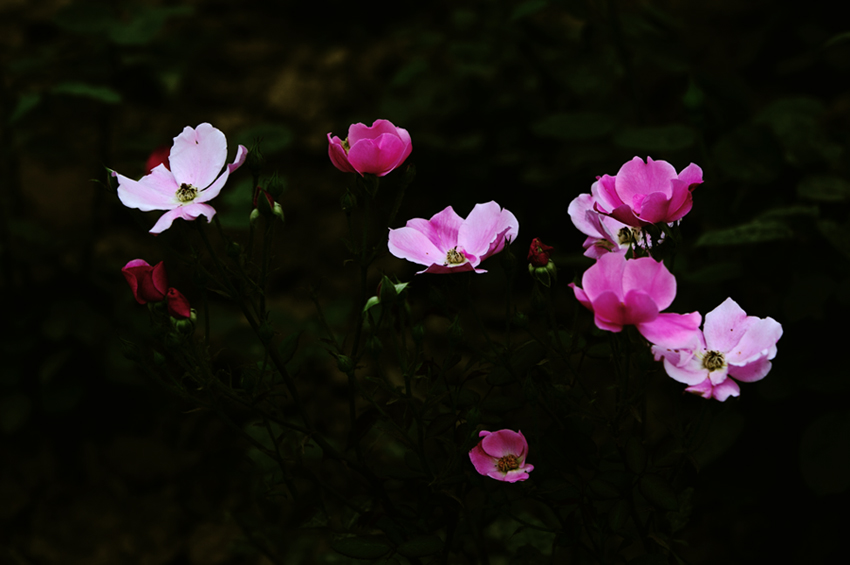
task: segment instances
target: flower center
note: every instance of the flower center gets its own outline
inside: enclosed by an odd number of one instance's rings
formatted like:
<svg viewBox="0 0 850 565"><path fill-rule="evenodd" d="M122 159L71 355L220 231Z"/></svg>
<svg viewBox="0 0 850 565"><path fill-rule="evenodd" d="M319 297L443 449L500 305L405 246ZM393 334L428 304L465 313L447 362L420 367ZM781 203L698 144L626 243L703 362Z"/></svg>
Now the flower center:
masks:
<svg viewBox="0 0 850 565"><path fill-rule="evenodd" d="M703 366L710 372L722 369L726 365L723 353L716 351L708 351L703 358Z"/></svg>
<svg viewBox="0 0 850 565"><path fill-rule="evenodd" d="M342 145L347 155L350 149L350 146L348 138L346 136L346 138L342 143Z"/></svg>
<svg viewBox="0 0 850 565"><path fill-rule="evenodd" d="M198 195L198 189L190 184L182 183L176 194L177 199L182 203L190 202L195 199Z"/></svg>
<svg viewBox="0 0 850 565"><path fill-rule="evenodd" d="M641 236L641 232L640 228L624 227L619 230L618 235L619 242L624 245L633 244L637 244Z"/></svg>
<svg viewBox="0 0 850 565"><path fill-rule="evenodd" d="M446 260L447 264L452 264L454 265L463 263L466 259L462 252L457 250L457 247L454 247L447 252Z"/></svg>
<svg viewBox="0 0 850 565"><path fill-rule="evenodd" d="M519 468L519 462L515 456L509 454L499 459L497 463L497 467L500 472L507 472Z"/></svg>

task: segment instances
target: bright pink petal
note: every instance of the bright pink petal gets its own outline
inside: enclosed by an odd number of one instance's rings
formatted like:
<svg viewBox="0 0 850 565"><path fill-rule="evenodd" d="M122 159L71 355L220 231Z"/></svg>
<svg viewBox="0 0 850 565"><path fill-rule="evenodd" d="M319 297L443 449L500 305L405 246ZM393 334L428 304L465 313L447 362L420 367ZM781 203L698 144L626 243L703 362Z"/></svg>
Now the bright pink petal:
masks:
<svg viewBox="0 0 850 565"><path fill-rule="evenodd" d="M593 311L593 307L590 300L584 291L573 283L569 283L569 287L573 289L575 296L579 302L589 310Z"/></svg>
<svg viewBox="0 0 850 565"><path fill-rule="evenodd" d="M464 220L455 212L451 206L448 207L437 213L428 220L417 218L409 220L406 224L406 227L412 228L421 232L444 254L458 245L458 231Z"/></svg>
<svg viewBox="0 0 850 565"><path fill-rule="evenodd" d="M668 214L670 203L669 197L663 193L656 192L648 195L643 199L638 216L644 222L654 224L661 222L669 222Z"/></svg>
<svg viewBox="0 0 850 565"><path fill-rule="evenodd" d="M636 216L631 206L625 204L613 209L609 215L624 224L634 227L641 227L650 223L642 220Z"/></svg>
<svg viewBox="0 0 850 565"><path fill-rule="evenodd" d="M690 188L682 182L677 180L672 181L673 191L673 196L668 205L668 211L663 221L668 223L680 220L683 217L691 210L693 203L693 199Z"/></svg>
<svg viewBox="0 0 850 565"><path fill-rule="evenodd" d="M754 318L749 320L744 310L730 297L705 316L704 331L707 349L726 353L731 350L740 342Z"/></svg>
<svg viewBox="0 0 850 565"><path fill-rule="evenodd" d="M343 172L355 173L355 170L348 161L347 154L343 146L342 140L338 136L331 137L330 131L327 135L329 144L328 151L330 160L336 168Z"/></svg>
<svg viewBox="0 0 850 565"><path fill-rule="evenodd" d="M703 367L700 361L696 358L692 358L692 362L687 363L683 366L677 366L675 360L671 360L664 356L664 367L667 374L676 381L693 386L703 382L708 378L709 374L708 370ZM674 354L673 359L676 359Z"/></svg>
<svg viewBox="0 0 850 565"><path fill-rule="evenodd" d="M200 189L209 187L219 174L226 161L227 155L227 148L226 139L223 133L208 123L202 123L194 129L188 126L176 137L170 155L170 161L171 169L178 184L188 184Z"/></svg>
<svg viewBox="0 0 850 565"><path fill-rule="evenodd" d="M568 207L568 213L575 227L584 234L597 239L605 238L606 234L601 230L601 226L598 220L600 214L594 210L595 200L591 194L582 194L572 200Z"/></svg>
<svg viewBox="0 0 850 565"><path fill-rule="evenodd" d="M189 221L195 220L199 216L203 214L210 223L216 212L214 208L207 204L194 202L184 206L180 206L163 214L149 232L157 234L169 228L175 219L180 218Z"/></svg>
<svg viewBox="0 0 850 565"><path fill-rule="evenodd" d="M163 165L158 165L150 174L143 177L138 182L117 173L112 173L119 181L118 196L124 206L139 209L143 211L160 210L169 210L180 204L175 195L179 187L170 171Z"/></svg>
<svg viewBox="0 0 850 565"><path fill-rule="evenodd" d="M641 201L643 196L657 192L663 193L668 199L672 194L672 188L670 181L678 178L675 168L666 161L654 161L648 157L646 163L639 157L635 157L623 165L617 173L615 184L617 194L624 203L634 207L635 200Z"/></svg>
<svg viewBox="0 0 850 565"><path fill-rule="evenodd" d="M518 222L515 216L507 210L503 210L496 202L492 202L476 204L473 209L461 225L458 231L458 243L463 249L484 258L503 249L505 237L512 241L518 234Z"/></svg>
<svg viewBox="0 0 850 565"><path fill-rule="evenodd" d="M627 260L623 257L625 264L622 278L623 292L627 293L632 290L639 290L644 292L654 300L658 311L665 310L672 302L676 294L676 282L675 278L662 263L648 257Z"/></svg>
<svg viewBox="0 0 850 565"><path fill-rule="evenodd" d="M713 386L708 378L703 381L695 385L687 387L685 391L690 393L697 394L705 398L711 398L712 394Z"/></svg>
<svg viewBox="0 0 850 565"><path fill-rule="evenodd" d="M755 318L738 344L725 354L726 359L729 364L744 365L752 361L765 356L775 347L777 341L781 338L783 331L781 325L770 317L763 319Z"/></svg>
<svg viewBox="0 0 850 565"><path fill-rule="evenodd" d="M625 256L620 254L606 254L598 259L596 263L585 271L582 277L582 288L591 302L595 302L596 298L604 292L613 292L621 302L624 296L622 285L623 276L626 266Z"/></svg>
<svg viewBox="0 0 850 565"><path fill-rule="evenodd" d="M385 133L374 139L363 139L353 143L349 140L351 144L348 154L348 162L361 174L370 173L379 176L384 176L395 168L406 149L405 145L397 135Z"/></svg>
<svg viewBox="0 0 850 565"><path fill-rule="evenodd" d="M732 379L727 378L726 380L719 384L714 386L712 392L712 397L723 403L729 396L738 397L740 394L740 389L737 383Z"/></svg>
<svg viewBox="0 0 850 565"><path fill-rule="evenodd" d="M247 156L247 149L243 146L239 144L235 159L233 163L227 165L221 175L207 188L201 191L194 202L206 202L214 198L218 195L228 179L230 174L237 169L244 163Z"/></svg>
<svg viewBox="0 0 850 565"><path fill-rule="evenodd" d="M399 132L400 129L393 125L390 121L383 119L378 119L374 121L372 126L367 126L362 123L352 124L349 128L348 139L351 146L361 140L367 140L376 139L385 133L396 137L400 137ZM406 139L409 143L409 134Z"/></svg>
<svg viewBox="0 0 850 565"><path fill-rule="evenodd" d="M423 233L412 227L405 227L389 231L388 249L396 257L426 266L435 265L443 265L446 261L446 252L436 247L432 241Z"/></svg>
<svg viewBox="0 0 850 565"><path fill-rule="evenodd" d="M485 453L497 459L511 454L519 459L524 459L528 448L527 442L521 432L514 432L511 430L500 430L490 434L483 439L480 444Z"/></svg>
<svg viewBox="0 0 850 565"><path fill-rule="evenodd" d="M447 274L473 271L480 274L488 272L485 270L475 268L475 265L470 262L465 262L465 263L453 265L432 265L422 271L417 272L416 274L422 274L426 273L433 274Z"/></svg>
<svg viewBox="0 0 850 565"><path fill-rule="evenodd" d="M594 207L597 211L608 214L613 210L625 204L617 193L616 188L616 178L606 174L601 177L591 185L591 193L594 199L595 203Z"/></svg>
<svg viewBox="0 0 850 565"><path fill-rule="evenodd" d="M701 168L695 164L691 163L677 175L679 181L685 182L687 186L690 186L703 183L703 172Z"/></svg>
<svg viewBox="0 0 850 565"><path fill-rule="evenodd" d="M701 316L697 311L689 314L662 313L653 321L636 325L638 331L650 342L662 348L677 349L695 349L699 341L699 327L701 320Z"/></svg>
<svg viewBox="0 0 850 565"><path fill-rule="evenodd" d="M763 357L742 366L728 365L728 374L739 381L748 383L758 381L764 378L772 368L772 364L767 357Z"/></svg>
<svg viewBox="0 0 850 565"><path fill-rule="evenodd" d="M500 480L507 482L512 483L528 479L528 473L533 470L534 467L531 465L527 465L521 468L509 471L502 476L501 478L495 477L491 474L487 475Z"/></svg>
<svg viewBox="0 0 850 565"><path fill-rule="evenodd" d="M491 472L498 471L497 463L497 459L485 453L482 447L483 439L469 453L470 459L476 471L482 475L489 476Z"/></svg>

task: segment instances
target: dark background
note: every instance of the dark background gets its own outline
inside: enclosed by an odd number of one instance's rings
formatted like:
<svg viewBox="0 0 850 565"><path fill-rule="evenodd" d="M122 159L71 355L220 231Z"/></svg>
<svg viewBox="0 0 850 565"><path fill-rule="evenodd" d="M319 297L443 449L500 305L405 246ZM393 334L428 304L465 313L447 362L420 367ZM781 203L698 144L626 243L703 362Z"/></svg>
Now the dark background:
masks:
<svg viewBox="0 0 850 565"><path fill-rule="evenodd" d="M127 210L106 185L106 166L138 179L149 153L188 126L208 121L228 135L230 152L260 136L269 174L276 168L288 187L281 199L288 223L276 236L272 307L281 327L311 329L316 324L306 288L319 285L332 323L343 326L355 305L336 296L355 280L354 268L343 267L345 226L338 202L348 179L327 160L327 131L344 137L349 123L385 118L410 131L417 174L393 228L411 217L429 217L450 204L463 216L478 202L495 201L517 214L521 231L513 250L521 260L533 236L555 247L563 285L591 263L580 256L582 237L570 223L566 206L600 174L613 174L633 155L670 161L679 171L692 161L703 167L705 182L694 191L694 209L681 224L685 238L672 265L680 286L673 311L709 311L730 295L751 315L776 318L785 328L773 370L763 382L742 386L741 397L711 407L716 421L695 475L694 510L681 552L692 563L756 563L779 557L807 563L834 562L842 546L850 471L850 421L845 322L850 304L849 245L850 29L825 2L733 1L445 1L397 4L390 12L354 2L32 2L0 1L0 230L3 365L0 374L0 563L268 563L245 539L245 523L255 499L244 444L214 416L177 401L137 372L120 340L146 340L147 315L133 300L119 271L129 259L167 260L173 285L197 302L191 274L180 269L182 222L158 238L146 234L157 215ZM243 166L214 203L226 227L244 231L251 208L251 176ZM235 313L220 305L212 330L221 348L254 348ZM316 378L298 382L340 400L345 390L320 364L321 347L307 341L305 359L315 359ZM294 548L291 562L330 562L321 548ZM409 280L414 268L386 256L377 267ZM576 303L562 285L559 315L571 315ZM516 290L527 295L532 283L526 279Z"/></svg>

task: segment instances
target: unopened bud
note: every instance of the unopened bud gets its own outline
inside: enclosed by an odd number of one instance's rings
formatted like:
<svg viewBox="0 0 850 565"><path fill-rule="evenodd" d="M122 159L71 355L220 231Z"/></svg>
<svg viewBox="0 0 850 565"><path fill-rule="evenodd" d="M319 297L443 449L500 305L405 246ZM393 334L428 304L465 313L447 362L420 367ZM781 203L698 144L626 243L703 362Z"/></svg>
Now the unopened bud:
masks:
<svg viewBox="0 0 850 565"><path fill-rule="evenodd" d="M276 202L274 204L273 211L273 215L279 219L282 223L285 222L285 218L284 213L280 204Z"/></svg>
<svg viewBox="0 0 850 565"><path fill-rule="evenodd" d="M534 279L544 286L549 287L557 280L557 269L553 261L549 260L545 266L541 267L535 267L532 262L528 264L529 272Z"/></svg>
<svg viewBox="0 0 850 565"><path fill-rule="evenodd" d="M261 216L259 211L255 207L252 211L249 218L249 221L251 225L256 227L256 225L259 220Z"/></svg>

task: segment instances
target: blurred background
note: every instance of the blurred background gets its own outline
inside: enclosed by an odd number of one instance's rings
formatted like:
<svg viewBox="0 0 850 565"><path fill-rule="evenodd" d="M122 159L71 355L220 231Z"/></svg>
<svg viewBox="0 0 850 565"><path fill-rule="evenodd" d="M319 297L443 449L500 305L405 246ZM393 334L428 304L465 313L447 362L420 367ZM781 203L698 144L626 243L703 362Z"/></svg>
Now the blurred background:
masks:
<svg viewBox="0 0 850 565"><path fill-rule="evenodd" d="M181 269L181 222L157 239L146 233L158 216L124 208L108 185L106 167L139 179L149 154L187 127L208 121L228 135L229 153L260 138L268 175L277 170L287 188L281 200L288 222L277 234L271 303L279 328L308 330L317 327L308 288L319 287L331 323L344 326L357 304L334 297L355 280L354 267L343 266L345 223L338 201L349 181L327 159L327 132L345 137L349 124L384 118L410 131L417 174L393 228L451 205L464 217L476 202L496 201L519 217L520 235L512 249L522 263L533 236L553 246L561 275L558 314L571 315L576 304L565 284L589 265L566 211L571 200L636 155L669 161L679 171L693 161L704 169L672 268L680 289L672 310L708 312L730 295L751 315L779 320L785 329L771 375L721 406L696 469L694 509L681 552L693 563L754 563L781 556L805 563L834 562L842 545L850 480L850 373L844 367L845 323L850 305L850 159L850 25L825 2L626 0L463 0L397 4L389 11L344 1L299 2L0 0L0 283L2 287L0 395L0 564L87 563L213 564L270 562L247 541L245 521L256 501L245 444L217 418L174 399L137 370L121 340L146 341L148 316L134 301L119 270L129 259L166 260L172 283L192 301L200 296L189 272ZM226 227L245 235L253 186L244 166L213 203ZM214 303L213 333L221 349L257 348L235 312ZM339 401L346 387L320 372L298 385ZM377 268L409 281L416 269L386 255ZM301 351L303 364L324 355L313 337ZM333 562L317 548L305 548L300 562ZM520 279L516 293L528 295L532 280Z"/></svg>

